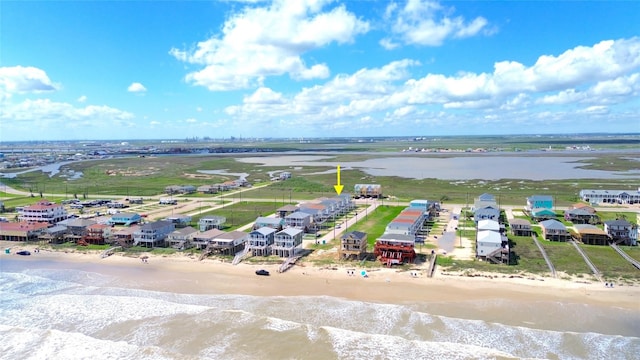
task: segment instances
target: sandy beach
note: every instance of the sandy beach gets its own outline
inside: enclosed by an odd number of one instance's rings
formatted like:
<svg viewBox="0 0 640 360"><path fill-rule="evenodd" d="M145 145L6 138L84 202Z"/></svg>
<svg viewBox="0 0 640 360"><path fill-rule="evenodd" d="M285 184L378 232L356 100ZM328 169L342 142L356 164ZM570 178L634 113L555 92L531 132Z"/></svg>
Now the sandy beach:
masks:
<svg viewBox="0 0 640 360"><path fill-rule="evenodd" d="M7 257L23 261L48 262L57 268L68 268L107 274L120 279L119 286L184 294L230 294L264 296L328 296L360 301L395 304L411 302L453 302L470 300L507 299L517 301L552 301L570 303L609 306L638 310L640 298L640 286L619 286L608 288L598 282L589 282L576 278L570 280L541 277L536 275L517 277L496 273L474 273L475 277L438 270L431 279L416 269L417 276L412 276L411 272L387 268L367 270L367 278L361 275L362 269L355 267L332 267L322 268L302 263L283 273L277 273L278 265L231 264L215 259L207 259L200 261L195 257L180 255L161 256L149 255L148 261L144 262L138 257L132 257L117 253L104 259L100 257L100 252L55 251L44 249L34 253L36 246L2 242L2 248L14 246L11 254L2 254L0 260ZM14 251L18 248L31 250L32 256L17 256ZM270 272L270 276L256 276L255 270L264 268Z"/></svg>

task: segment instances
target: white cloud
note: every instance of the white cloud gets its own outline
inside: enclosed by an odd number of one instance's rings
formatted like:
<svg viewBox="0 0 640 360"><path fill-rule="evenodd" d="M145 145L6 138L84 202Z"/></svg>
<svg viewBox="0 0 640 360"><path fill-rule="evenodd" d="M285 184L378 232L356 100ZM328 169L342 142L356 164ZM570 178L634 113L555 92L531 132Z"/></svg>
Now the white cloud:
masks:
<svg viewBox="0 0 640 360"><path fill-rule="evenodd" d="M28 99L16 104L9 104L1 114L0 112L0 118L15 121L40 121L44 120L58 122L62 124L71 123L75 121L91 121L128 120L135 118L131 113L107 106L96 106L92 105L83 107L75 107L70 104L62 102L55 102L48 99L38 99L34 100Z"/></svg>
<svg viewBox="0 0 640 360"><path fill-rule="evenodd" d="M427 0L407 0L403 8L394 2L388 5L385 14L385 18L392 22L391 31L396 39L406 44L412 44L430 46L440 46L448 38L465 38L475 36L486 30L486 34L492 32L488 28L488 21L482 17L477 17L469 22L460 16L452 17L447 16L453 12L454 8L446 8L437 1ZM389 39L383 39L382 46L389 49L389 44L395 44Z"/></svg>
<svg viewBox="0 0 640 360"><path fill-rule="evenodd" d="M266 7L247 6L240 11L229 16L223 26L220 34L198 43L194 49L187 50L171 49L170 54L180 61L203 66L201 70L189 73L186 77L187 82L206 87L213 91L240 89L262 86L265 77L287 74L293 79L302 80L328 77L330 72L326 64L321 63L308 66L301 56L308 51L334 43L342 44L352 42L356 35L369 31L369 24L347 11L344 5L338 5L326 11L322 11L332 0L277 0Z"/></svg>
<svg viewBox="0 0 640 360"><path fill-rule="evenodd" d="M193 118L189 118L184 121L187 123L197 123L197 119Z"/></svg>
<svg viewBox="0 0 640 360"><path fill-rule="evenodd" d="M55 85L49 78L45 71L34 67L12 66L14 67L0 67L0 99L5 99L11 97L12 94L39 93L57 90L59 86Z"/></svg>
<svg viewBox="0 0 640 360"><path fill-rule="evenodd" d="M81 96L77 99L77 102L83 103L86 102L87 98L87 96L83 95Z"/></svg>
<svg viewBox="0 0 640 360"><path fill-rule="evenodd" d="M544 55L530 66L510 60L496 63L493 72L479 73L460 73L450 76L439 74L429 74L417 79L411 77L410 69L421 64L409 59L392 62L379 68L361 69L351 74L339 74L323 84L307 87L294 94L285 94L263 86L245 97L242 104L225 108L226 114L241 121L245 127L268 122L298 129L325 129L330 132L348 119L353 129L395 126L409 123L444 126L454 120L485 124L489 121L500 122L525 123L526 119L537 118L542 123L553 123L554 119L567 123L584 112L577 109L589 109L589 115L604 113L598 106L634 101L640 94L640 75L635 71L640 65L640 38L605 41L589 47L576 47L558 55ZM556 76L559 63L572 66L571 75ZM581 104L572 110L555 108L567 104ZM617 113L608 108L609 114ZM365 124L359 119L368 119Z"/></svg>
<svg viewBox="0 0 640 360"><path fill-rule="evenodd" d="M127 89L127 91L137 93L143 93L147 91L147 90L145 87L145 86L138 82L133 82Z"/></svg>

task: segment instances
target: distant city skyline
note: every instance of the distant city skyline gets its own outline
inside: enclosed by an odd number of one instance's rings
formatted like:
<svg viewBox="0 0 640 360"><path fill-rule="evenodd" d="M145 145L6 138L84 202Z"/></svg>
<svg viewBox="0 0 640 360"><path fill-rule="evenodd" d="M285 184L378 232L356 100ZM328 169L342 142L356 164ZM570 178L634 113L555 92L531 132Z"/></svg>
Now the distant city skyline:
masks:
<svg viewBox="0 0 640 360"><path fill-rule="evenodd" d="M337 1L328 0L228 1L49 1L33 2L5 1L0 4L0 141L57 140L124 140L206 138L296 138L483 135L586 133L640 133L640 2L556 1L541 2L451 1Z"/></svg>

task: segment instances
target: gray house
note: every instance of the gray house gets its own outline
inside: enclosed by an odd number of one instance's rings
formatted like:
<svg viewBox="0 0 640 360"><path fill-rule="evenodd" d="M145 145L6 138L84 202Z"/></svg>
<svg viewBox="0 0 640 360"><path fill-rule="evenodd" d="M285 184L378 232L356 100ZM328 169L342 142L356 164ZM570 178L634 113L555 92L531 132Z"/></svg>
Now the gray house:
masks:
<svg viewBox="0 0 640 360"><path fill-rule="evenodd" d="M267 256L271 254L271 248L274 243L276 230L272 228L267 227L263 227L249 233L249 240L248 249L253 256Z"/></svg>
<svg viewBox="0 0 640 360"><path fill-rule="evenodd" d="M566 241L571 239L571 236L568 231L565 225L558 221L553 219L549 219L541 222L540 223L543 233L543 237L548 240L553 241Z"/></svg>
<svg viewBox="0 0 640 360"><path fill-rule="evenodd" d="M281 257L290 257L295 256L297 248L301 246L303 238L304 233L302 229L290 227L276 233L274 239L274 243L272 249L272 254Z"/></svg>
<svg viewBox="0 0 640 360"><path fill-rule="evenodd" d="M188 226L183 228L178 229L170 233L167 237L167 246L180 250L184 250L193 247L190 240L192 235L198 232L198 230L192 227Z"/></svg>
<svg viewBox="0 0 640 360"><path fill-rule="evenodd" d="M151 248L158 247L165 247L165 241L168 235L176 229L173 223L169 221L157 221L155 222L148 223L141 225L137 232L135 232L133 238L134 242L134 246L139 246Z"/></svg>

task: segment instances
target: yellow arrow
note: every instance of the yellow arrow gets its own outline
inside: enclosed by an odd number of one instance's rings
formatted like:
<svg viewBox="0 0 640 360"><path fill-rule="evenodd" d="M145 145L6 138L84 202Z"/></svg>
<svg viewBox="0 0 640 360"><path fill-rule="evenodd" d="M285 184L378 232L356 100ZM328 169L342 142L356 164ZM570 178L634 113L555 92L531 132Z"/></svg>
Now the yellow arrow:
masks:
<svg viewBox="0 0 640 360"><path fill-rule="evenodd" d="M340 182L340 167L338 164L337 169L337 185L334 185L334 188L338 195L340 195L344 187Z"/></svg>

